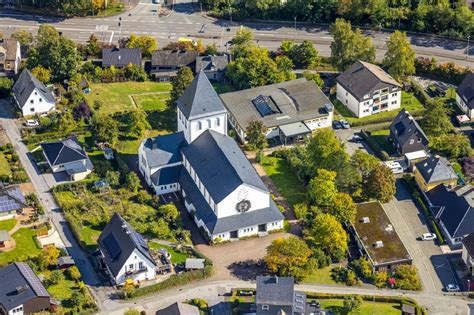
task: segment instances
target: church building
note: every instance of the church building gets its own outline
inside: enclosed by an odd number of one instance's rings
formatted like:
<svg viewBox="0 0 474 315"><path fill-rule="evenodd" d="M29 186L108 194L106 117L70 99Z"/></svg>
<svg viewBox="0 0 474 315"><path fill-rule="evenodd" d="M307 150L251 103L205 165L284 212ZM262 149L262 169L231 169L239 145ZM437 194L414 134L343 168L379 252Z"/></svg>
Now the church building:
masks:
<svg viewBox="0 0 474 315"><path fill-rule="evenodd" d="M197 226L206 233L212 241L234 240L243 237L254 235L264 235L273 230L282 229L284 217L272 199L267 188L234 139L227 135L227 111L205 74L201 70L177 101L178 132L144 140L139 147L139 168L149 186L153 188L158 195L174 192L179 192L187 209L192 215Z"/></svg>

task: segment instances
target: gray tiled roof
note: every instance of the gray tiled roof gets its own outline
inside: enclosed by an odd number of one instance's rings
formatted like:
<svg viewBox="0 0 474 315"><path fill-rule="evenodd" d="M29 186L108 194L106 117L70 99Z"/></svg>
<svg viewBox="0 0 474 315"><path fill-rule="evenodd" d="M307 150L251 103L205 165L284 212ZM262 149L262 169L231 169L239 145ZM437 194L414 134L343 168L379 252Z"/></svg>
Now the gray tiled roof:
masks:
<svg viewBox="0 0 474 315"><path fill-rule="evenodd" d="M212 86L204 72L200 71L186 89L177 101L177 105L180 110L188 120L204 117L214 114L225 113L226 111L224 105Z"/></svg>
<svg viewBox="0 0 474 315"><path fill-rule="evenodd" d="M8 187L0 188L0 213L5 212L22 210L20 209L27 207L25 198L21 192L20 188L17 186L12 186Z"/></svg>
<svg viewBox="0 0 474 315"><path fill-rule="evenodd" d="M180 302L175 302L175 303L157 312L157 315L198 315L200 314L199 309L195 306L187 304Z"/></svg>
<svg viewBox="0 0 474 315"><path fill-rule="evenodd" d="M174 66L179 67L188 66L192 68L195 63L197 55L198 57L198 52L194 51L188 51L180 50L182 51L172 50L157 50L153 51L151 60L152 66Z"/></svg>
<svg viewBox="0 0 474 315"><path fill-rule="evenodd" d="M245 130L251 121L260 120L267 128L274 127L291 123L310 120L316 118L328 116L328 113L325 107L328 104L332 105L330 101L324 94L314 81L301 78L302 79L293 80L275 84L222 94L220 96L230 114L234 117L240 127ZM280 112L262 117L252 101L260 96L269 97L274 101Z"/></svg>
<svg viewBox="0 0 474 315"><path fill-rule="evenodd" d="M183 132L171 133L173 134L161 135L154 138L150 138L146 139L143 147L147 162L149 168L175 163L181 161L181 155L180 150L183 146L187 145Z"/></svg>
<svg viewBox="0 0 474 315"><path fill-rule="evenodd" d="M53 166L79 161L83 160L88 158L84 150L81 145L75 136L70 138L54 142L42 143L41 146L45 154L50 165Z"/></svg>
<svg viewBox="0 0 474 315"><path fill-rule="evenodd" d="M196 59L196 72L197 72L201 70L206 71L225 71L227 66L229 62L229 56L227 55L214 56L210 55L211 56L198 56Z"/></svg>
<svg viewBox="0 0 474 315"><path fill-rule="evenodd" d="M154 184L159 186L164 185L166 185L179 182L178 181L182 166L180 165L176 165L178 166L169 167L165 167L161 168L154 173L150 176L151 180Z"/></svg>
<svg viewBox="0 0 474 315"><path fill-rule="evenodd" d="M433 207L442 207L437 211L433 211L433 213L444 225L452 238L461 237L474 232L474 210L473 205L474 191L474 187L468 185L450 190L444 185L439 185L426 193L429 200Z"/></svg>
<svg viewBox="0 0 474 315"><path fill-rule="evenodd" d="M258 275L256 280L257 284L256 303L259 305L263 304L270 305L293 305L294 293L294 279L291 277L260 276Z"/></svg>
<svg viewBox="0 0 474 315"><path fill-rule="evenodd" d="M468 73L461 84L457 89L457 93L460 97L467 105L468 109L474 109L474 73Z"/></svg>
<svg viewBox="0 0 474 315"><path fill-rule="evenodd" d="M421 174L427 184L442 181L447 181L458 178L455 172L451 166L448 160L443 157L432 156L415 164L417 169Z"/></svg>
<svg viewBox="0 0 474 315"><path fill-rule="evenodd" d="M368 94L372 94L374 90L379 90L388 86L401 88L400 84L378 66L376 65L361 61L358 61L337 77L337 82L347 91L360 101L364 100L364 95Z"/></svg>
<svg viewBox="0 0 474 315"><path fill-rule="evenodd" d="M105 67L115 66L116 67L125 67L131 64L141 66L142 54L140 48L102 48L102 66Z"/></svg>
<svg viewBox="0 0 474 315"><path fill-rule="evenodd" d="M242 184L246 184L255 188L267 192L267 188L251 164L245 156L235 141L230 137L211 130L207 130L190 144L182 149L184 155L195 171L200 180L206 188L215 203L217 203L221 201Z"/></svg>
<svg viewBox="0 0 474 315"><path fill-rule="evenodd" d="M25 263L13 263L0 269L0 303L8 312L18 306L22 305L37 297L51 297L39 279L29 266ZM17 288L24 286L25 291L17 294Z"/></svg>
<svg viewBox="0 0 474 315"><path fill-rule="evenodd" d="M406 109L402 109L399 113L395 118L390 126L392 132L391 134L395 136L398 143L402 146L409 141L412 135L416 134L417 138L422 138L428 142L428 138L422 129L416 121L410 114Z"/></svg>
<svg viewBox="0 0 474 315"><path fill-rule="evenodd" d="M4 49L5 47L6 53L5 60L8 60L15 61L17 56L16 56L18 45L18 41L14 39L11 39L5 38L1 44L0 42L0 47L1 45Z"/></svg>
<svg viewBox="0 0 474 315"><path fill-rule="evenodd" d="M149 249L147 244L140 234L126 221L117 213L114 213L108 224L105 227L99 237L98 241L98 245L105 257L104 261L113 275L116 276L135 249L141 252L150 262L155 263L150 254Z"/></svg>
<svg viewBox="0 0 474 315"><path fill-rule="evenodd" d="M23 107L32 93L36 89L42 94L43 98L49 102L55 102L54 96L52 92L32 74L29 70L25 68L21 73L14 85L12 90L15 95L16 99L21 107Z"/></svg>

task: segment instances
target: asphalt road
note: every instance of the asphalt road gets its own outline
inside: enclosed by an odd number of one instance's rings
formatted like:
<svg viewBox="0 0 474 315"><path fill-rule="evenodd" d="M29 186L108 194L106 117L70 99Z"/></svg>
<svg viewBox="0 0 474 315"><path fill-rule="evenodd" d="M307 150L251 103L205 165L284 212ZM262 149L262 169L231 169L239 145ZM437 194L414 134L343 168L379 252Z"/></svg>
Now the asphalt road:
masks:
<svg viewBox="0 0 474 315"><path fill-rule="evenodd" d="M225 50L225 44L234 35L236 30L241 24L233 23L230 32L226 32L228 21L219 20L208 18L195 11L195 7L190 3L183 2L175 4L174 11L170 15L165 17L159 15L159 6L148 0L142 0L142 2L129 11L118 16L102 18L86 18L60 19L34 16L20 13L4 12L0 14L0 30L7 35L18 29L24 29L35 32L41 24L50 23L74 41L85 42L93 32L103 42L117 43L119 38L133 34L142 35L146 34L156 38L160 47L171 41L176 41L179 37L201 38L205 44L213 42ZM283 39L299 41L308 40L312 41L322 56L329 56L332 38L326 26L319 27L300 24L295 29L292 23L242 23L253 30L255 40L259 46L275 50ZM408 37L418 56L430 57L435 55L440 62L452 61L465 66L474 64L474 49L471 49L471 56L469 60L466 59L466 43L452 40L417 35ZM382 59L386 49L385 42L390 34L385 32L365 31L366 35L371 37L373 42L377 49L377 58ZM121 27L117 24L121 18Z"/></svg>

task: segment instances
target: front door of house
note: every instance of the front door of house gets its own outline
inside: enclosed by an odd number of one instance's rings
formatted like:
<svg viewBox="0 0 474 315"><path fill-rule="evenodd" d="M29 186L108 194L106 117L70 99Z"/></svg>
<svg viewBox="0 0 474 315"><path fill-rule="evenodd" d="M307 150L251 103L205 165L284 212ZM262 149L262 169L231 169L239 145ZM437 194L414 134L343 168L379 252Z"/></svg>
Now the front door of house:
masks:
<svg viewBox="0 0 474 315"><path fill-rule="evenodd" d="M231 239L235 239L238 238L238 230L234 231L231 231L230 233L230 237Z"/></svg>
<svg viewBox="0 0 474 315"><path fill-rule="evenodd" d="M262 224L258 226L258 231L261 232L266 232L267 230L266 224Z"/></svg>

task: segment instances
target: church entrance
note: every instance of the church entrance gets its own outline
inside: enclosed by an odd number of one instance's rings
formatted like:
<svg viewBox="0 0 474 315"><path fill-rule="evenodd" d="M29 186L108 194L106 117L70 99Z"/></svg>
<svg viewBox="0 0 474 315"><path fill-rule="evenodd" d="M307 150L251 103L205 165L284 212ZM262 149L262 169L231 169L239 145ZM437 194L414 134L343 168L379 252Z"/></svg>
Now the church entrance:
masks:
<svg viewBox="0 0 474 315"><path fill-rule="evenodd" d="M234 231L231 231L230 233L230 237L231 239L235 239L238 238L238 230Z"/></svg>
<svg viewBox="0 0 474 315"><path fill-rule="evenodd" d="M258 226L258 231L261 232L265 232L267 231L266 224L262 224Z"/></svg>

